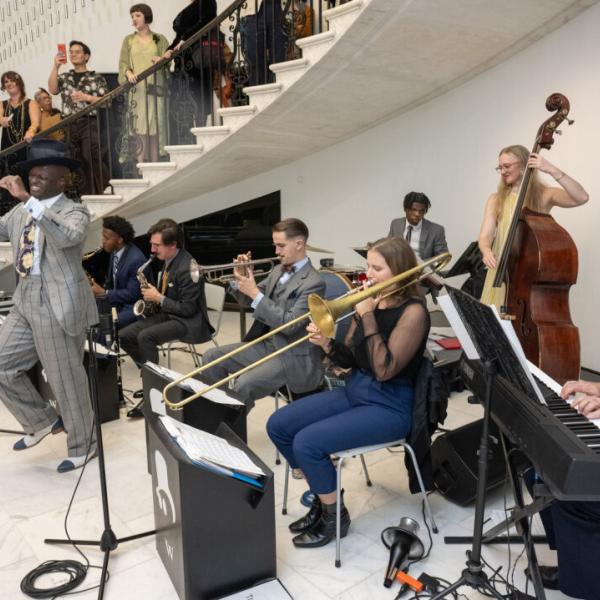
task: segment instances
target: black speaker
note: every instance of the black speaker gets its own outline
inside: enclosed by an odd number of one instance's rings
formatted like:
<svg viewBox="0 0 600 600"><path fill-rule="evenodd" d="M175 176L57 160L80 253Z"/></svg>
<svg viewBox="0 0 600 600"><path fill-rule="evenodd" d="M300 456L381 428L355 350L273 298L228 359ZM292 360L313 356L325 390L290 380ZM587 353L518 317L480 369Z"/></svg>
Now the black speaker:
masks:
<svg viewBox="0 0 600 600"><path fill-rule="evenodd" d="M478 453L481 436L483 419L481 419L438 437L431 446L431 452L434 483L439 492L451 501L464 506L474 501L476 496L478 477ZM506 472L505 461L498 429L495 423L491 420L489 430L487 491L503 482Z"/></svg>

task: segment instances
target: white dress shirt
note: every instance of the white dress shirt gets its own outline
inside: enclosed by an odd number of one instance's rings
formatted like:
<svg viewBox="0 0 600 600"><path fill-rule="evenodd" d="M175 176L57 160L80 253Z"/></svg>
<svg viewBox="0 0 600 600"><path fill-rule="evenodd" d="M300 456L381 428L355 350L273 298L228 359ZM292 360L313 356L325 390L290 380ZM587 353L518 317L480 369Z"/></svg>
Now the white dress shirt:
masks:
<svg viewBox="0 0 600 600"><path fill-rule="evenodd" d="M413 250L417 256L418 259L421 259L419 252L420 233L421 235L423 221L421 220L418 225L414 226L410 224L408 220L406 220L406 224L404 232L404 237L406 240L408 233L408 228L412 226L410 245Z"/></svg>
<svg viewBox="0 0 600 600"><path fill-rule="evenodd" d="M44 200L39 200L35 197L31 196L24 206L27 211L32 217L34 221L38 221L42 216L47 208L50 208L62 195L62 193L58 195ZM39 239L40 229L36 223L34 240L33 259L32 267L30 271L31 275L40 275L40 256Z"/></svg>

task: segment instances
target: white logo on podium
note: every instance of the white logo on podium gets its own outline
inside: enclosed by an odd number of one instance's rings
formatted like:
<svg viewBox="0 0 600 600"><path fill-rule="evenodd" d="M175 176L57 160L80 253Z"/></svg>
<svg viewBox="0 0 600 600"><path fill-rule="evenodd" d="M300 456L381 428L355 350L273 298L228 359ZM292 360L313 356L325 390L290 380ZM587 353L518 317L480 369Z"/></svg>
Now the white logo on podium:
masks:
<svg viewBox="0 0 600 600"><path fill-rule="evenodd" d="M159 450L155 450L155 467L157 483L155 490L159 505L165 517L169 517L168 507L170 510L170 514L172 523L176 523L176 514L175 507L171 492L169 488L167 464Z"/></svg>

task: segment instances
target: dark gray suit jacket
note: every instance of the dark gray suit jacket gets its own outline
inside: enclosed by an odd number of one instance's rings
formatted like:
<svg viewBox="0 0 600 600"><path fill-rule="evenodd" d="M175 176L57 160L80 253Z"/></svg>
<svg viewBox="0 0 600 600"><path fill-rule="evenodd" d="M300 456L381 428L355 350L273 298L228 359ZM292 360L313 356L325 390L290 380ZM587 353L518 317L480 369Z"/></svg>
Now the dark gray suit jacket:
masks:
<svg viewBox="0 0 600 600"><path fill-rule="evenodd" d="M448 251L444 228L440 225L423 218L419 242L419 255L422 260L426 260L444 252ZM404 237L404 233L406 226L406 218L393 219L388 236Z"/></svg>
<svg viewBox="0 0 600 600"><path fill-rule="evenodd" d="M166 292L161 310L171 318L185 324L187 331L182 341L188 343L200 343L209 341L214 330L211 325L208 318L204 288L204 281L202 277L197 283L193 282L190 275L190 262L193 258L190 253L181 248L169 267Z"/></svg>
<svg viewBox="0 0 600 600"><path fill-rule="evenodd" d="M325 292L325 283L310 261L288 280L276 299L270 298L282 273L281 265L277 265L273 270L258 286L264 297L257 306L253 314L255 321L246 339L253 339L262 333L261 324L273 329L308 312L308 296L313 293L323 296ZM300 393L314 390L321 382L323 374L323 355L321 349L307 341L280 355L291 391ZM281 348L305 335L308 319L287 328L273 337L274 344L277 349ZM231 292L240 303L247 306L251 303L248 297L236 290Z"/></svg>

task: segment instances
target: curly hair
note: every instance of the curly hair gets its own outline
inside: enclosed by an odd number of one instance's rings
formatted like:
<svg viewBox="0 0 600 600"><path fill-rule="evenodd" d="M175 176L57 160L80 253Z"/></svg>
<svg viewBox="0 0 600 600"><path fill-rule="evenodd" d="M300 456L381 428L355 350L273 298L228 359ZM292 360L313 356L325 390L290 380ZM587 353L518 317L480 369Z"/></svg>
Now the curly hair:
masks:
<svg viewBox="0 0 600 600"><path fill-rule="evenodd" d="M128 244L132 242L135 236L134 229L130 222L122 217L114 215L116 216L108 216L103 218L102 227L114 232L122 238L125 244Z"/></svg>

